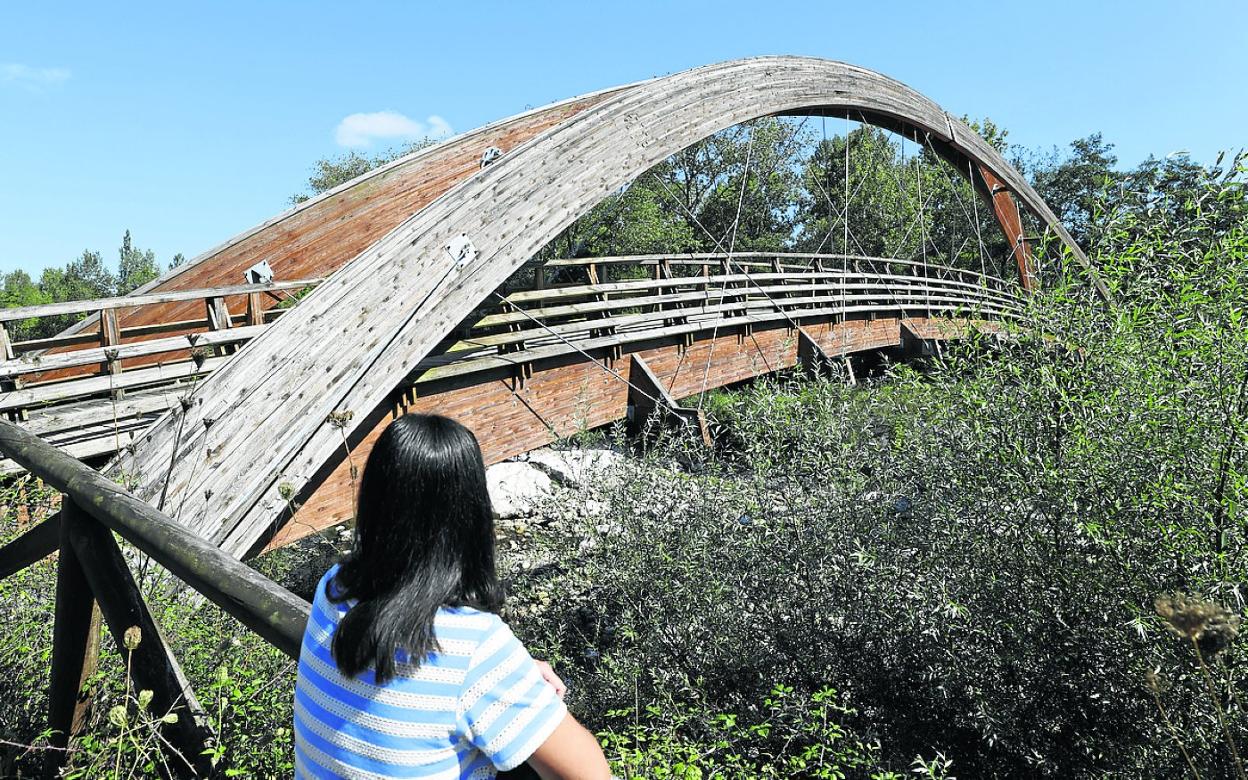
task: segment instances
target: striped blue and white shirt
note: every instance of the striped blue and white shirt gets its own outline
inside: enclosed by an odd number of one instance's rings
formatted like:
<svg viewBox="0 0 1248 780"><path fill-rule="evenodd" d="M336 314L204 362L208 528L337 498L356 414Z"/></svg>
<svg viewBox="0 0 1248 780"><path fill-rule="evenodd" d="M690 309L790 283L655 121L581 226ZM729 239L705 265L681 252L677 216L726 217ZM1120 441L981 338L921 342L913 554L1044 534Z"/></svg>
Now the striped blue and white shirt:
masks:
<svg viewBox="0 0 1248 780"><path fill-rule="evenodd" d="M465 607L439 609L433 628L440 647L418 666L403 662L408 658L400 650L396 676L384 685L377 685L372 669L350 679L340 674L329 650L335 629L355 601L332 603L324 591L339 568L335 564L319 582L301 648L295 693L294 724L296 778L493 778L498 770L515 768L529 758L563 719L567 710L526 650L499 616Z"/></svg>

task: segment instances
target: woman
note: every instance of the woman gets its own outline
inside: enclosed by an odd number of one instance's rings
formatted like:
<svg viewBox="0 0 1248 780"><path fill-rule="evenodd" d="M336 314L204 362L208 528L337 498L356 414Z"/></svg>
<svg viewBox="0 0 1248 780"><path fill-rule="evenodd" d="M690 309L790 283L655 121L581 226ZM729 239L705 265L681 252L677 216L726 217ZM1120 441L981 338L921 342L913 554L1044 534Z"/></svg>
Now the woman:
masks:
<svg viewBox="0 0 1248 780"><path fill-rule="evenodd" d="M470 430L441 416L407 415L393 422L378 439L361 478L354 549L342 563L330 568L318 585L301 651L295 694L294 738L297 777L489 778L526 762L543 778L608 778L609 769L595 738L568 713L561 699L563 685L548 667L539 667L497 614L504 597L495 572L493 522L480 450Z"/></svg>

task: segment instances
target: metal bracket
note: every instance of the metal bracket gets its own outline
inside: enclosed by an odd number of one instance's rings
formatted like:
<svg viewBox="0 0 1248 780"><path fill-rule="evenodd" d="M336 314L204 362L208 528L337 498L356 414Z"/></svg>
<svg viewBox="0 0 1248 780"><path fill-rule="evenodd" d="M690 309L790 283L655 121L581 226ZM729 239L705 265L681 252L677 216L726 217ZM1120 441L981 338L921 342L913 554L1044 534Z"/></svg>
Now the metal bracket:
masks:
<svg viewBox="0 0 1248 780"><path fill-rule="evenodd" d="M274 273L267 260L263 260L245 270L245 279L248 284L268 284L273 282L274 278Z"/></svg>
<svg viewBox="0 0 1248 780"><path fill-rule="evenodd" d="M498 146L488 146L482 154L480 161L480 167L483 169L499 159L503 156L503 152Z"/></svg>
<svg viewBox="0 0 1248 780"><path fill-rule="evenodd" d="M444 248L455 267L461 267L476 259L478 250L465 233L453 238Z"/></svg>

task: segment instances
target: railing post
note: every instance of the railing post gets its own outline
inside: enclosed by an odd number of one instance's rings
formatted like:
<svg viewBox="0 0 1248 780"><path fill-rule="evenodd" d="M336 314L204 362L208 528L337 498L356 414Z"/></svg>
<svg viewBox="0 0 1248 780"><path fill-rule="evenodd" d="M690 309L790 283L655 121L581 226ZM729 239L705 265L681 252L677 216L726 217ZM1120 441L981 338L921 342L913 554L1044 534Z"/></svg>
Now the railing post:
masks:
<svg viewBox="0 0 1248 780"><path fill-rule="evenodd" d="M264 310L261 303L262 300L260 292L252 292L247 294L247 306L246 317L247 325L252 326L264 325Z"/></svg>
<svg viewBox="0 0 1248 780"><path fill-rule="evenodd" d="M52 770L63 765L69 740L83 729L92 704L92 693L84 689L87 681L94 675L98 660L100 629L100 613L82 567L71 545L66 524L60 524L60 543L56 587L56 607L53 631L52 664L48 700L48 725L52 732L49 758ZM80 512L67 497L63 497L62 512Z"/></svg>
<svg viewBox="0 0 1248 780"><path fill-rule="evenodd" d="M174 723L162 723L160 727L164 737L176 752L171 764L176 774L192 776L206 776L211 773L211 764L203 752L213 744L206 717L180 667L170 651L139 590L111 531L89 516L67 497L62 507L62 525L84 574L137 690L150 690L153 695L148 710L156 720L169 713L177 714Z"/></svg>
<svg viewBox="0 0 1248 780"><path fill-rule="evenodd" d="M8 328L8 322L0 322L0 358L6 361L15 359L15 354ZM7 392L16 390L21 388L22 382L18 377L6 377L0 380L0 392ZM29 418L24 407L11 410L6 413L8 418L13 421L23 421Z"/></svg>
<svg viewBox="0 0 1248 780"><path fill-rule="evenodd" d="M207 325L210 331L217 331L231 328L231 316L224 297L220 296L205 299ZM231 354L237 349L237 345L221 345L213 348L213 355L224 355Z"/></svg>
<svg viewBox="0 0 1248 780"><path fill-rule="evenodd" d="M121 344L120 331L116 309L100 309L98 316L100 327L100 338L101 344L105 351L106 360L103 366L104 372L117 376L124 370L121 361L114 348ZM120 400L126 396L123 389L114 389L111 394L114 399Z"/></svg>

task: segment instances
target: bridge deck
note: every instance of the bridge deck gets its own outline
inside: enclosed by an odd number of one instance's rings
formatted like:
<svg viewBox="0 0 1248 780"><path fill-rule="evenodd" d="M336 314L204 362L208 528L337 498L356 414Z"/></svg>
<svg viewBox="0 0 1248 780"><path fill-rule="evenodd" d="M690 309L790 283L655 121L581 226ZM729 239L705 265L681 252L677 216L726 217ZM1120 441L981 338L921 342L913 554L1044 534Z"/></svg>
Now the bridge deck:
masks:
<svg viewBox="0 0 1248 780"><path fill-rule="evenodd" d="M970 271L908 261L834 255L754 254L727 256L709 254L553 260L533 267L531 283L488 300L421 363L399 390L413 389L415 398L497 382L499 376L524 381L536 368L600 353L610 358L663 343L687 346L716 334L851 319L959 317L994 320L1015 316L1020 303L1005 281ZM317 279L267 285L187 291L6 310L0 315L8 322L73 313L96 313L104 323L107 311L120 311L112 344L106 330L11 344L12 357L0 362L0 380L8 384L0 396L0 410L33 432L83 460L113 455L137 438L153 421L195 392L196 382L232 358L231 354L287 311L257 307L256 295L275 297L316 285ZM208 314L201 320L152 321L145 308L166 306L175 300L197 302ZM20 471L12 461L0 461L0 474ZM547 284L555 276L581 277L580 281ZM140 326L129 326L127 314L133 312ZM508 445L499 450L502 457L515 454Z"/></svg>

